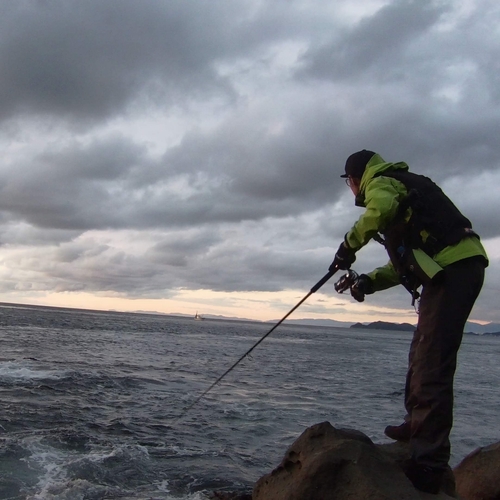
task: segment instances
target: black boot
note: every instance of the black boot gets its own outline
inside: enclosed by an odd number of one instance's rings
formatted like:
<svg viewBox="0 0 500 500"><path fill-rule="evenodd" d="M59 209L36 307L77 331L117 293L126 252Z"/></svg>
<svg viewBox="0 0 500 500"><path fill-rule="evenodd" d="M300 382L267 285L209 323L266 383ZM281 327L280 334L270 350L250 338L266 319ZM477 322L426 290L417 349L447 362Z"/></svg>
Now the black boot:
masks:
<svg viewBox="0 0 500 500"><path fill-rule="evenodd" d="M438 494L440 490L444 473L444 470L440 468L436 468L415 463L412 459L405 464L404 469L405 474L412 483L415 488L420 491L433 494Z"/></svg>
<svg viewBox="0 0 500 500"><path fill-rule="evenodd" d="M396 441L405 442L409 442L411 435L411 422L405 422L398 426L387 426L384 431L385 435L390 438Z"/></svg>

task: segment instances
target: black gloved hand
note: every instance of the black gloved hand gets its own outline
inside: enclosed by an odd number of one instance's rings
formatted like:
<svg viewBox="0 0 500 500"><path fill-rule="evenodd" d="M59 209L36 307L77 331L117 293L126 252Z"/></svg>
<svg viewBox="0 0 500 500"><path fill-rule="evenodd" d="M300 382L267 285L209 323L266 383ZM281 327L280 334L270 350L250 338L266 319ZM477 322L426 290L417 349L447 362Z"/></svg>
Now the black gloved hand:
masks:
<svg viewBox="0 0 500 500"><path fill-rule="evenodd" d="M355 252L344 242L341 243L333 261L329 268L330 272L338 270L338 269L345 270L349 269L356 259Z"/></svg>
<svg viewBox="0 0 500 500"><path fill-rule="evenodd" d="M373 288L373 281L365 274L360 274L355 284L351 285L351 294L354 299L359 302L363 302L366 294L370 294L374 293Z"/></svg>

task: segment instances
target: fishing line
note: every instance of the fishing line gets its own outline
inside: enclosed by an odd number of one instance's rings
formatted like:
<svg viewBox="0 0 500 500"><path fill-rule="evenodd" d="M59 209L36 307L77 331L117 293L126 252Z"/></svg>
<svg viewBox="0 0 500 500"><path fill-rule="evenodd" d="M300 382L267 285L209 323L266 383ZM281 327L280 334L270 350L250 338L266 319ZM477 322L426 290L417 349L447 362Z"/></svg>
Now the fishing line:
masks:
<svg viewBox="0 0 500 500"><path fill-rule="evenodd" d="M228 374L256 348L261 343L289 316L311 295L317 291L337 272L338 268L335 268L330 271L319 281L312 287L308 294L299 301L281 320L277 323L248 350L231 366L220 376L192 403L182 411L182 413L174 420L173 424L177 423L182 418L209 392Z"/></svg>

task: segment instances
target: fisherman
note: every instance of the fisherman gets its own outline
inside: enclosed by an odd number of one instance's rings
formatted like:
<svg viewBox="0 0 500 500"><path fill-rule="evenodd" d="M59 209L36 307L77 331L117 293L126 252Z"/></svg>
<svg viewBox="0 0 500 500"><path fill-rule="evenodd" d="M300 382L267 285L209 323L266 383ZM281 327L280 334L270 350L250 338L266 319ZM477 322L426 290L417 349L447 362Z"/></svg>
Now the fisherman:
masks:
<svg viewBox="0 0 500 500"><path fill-rule="evenodd" d="M483 284L485 269L488 264L486 252L470 223L436 184L426 177L409 172L409 166L403 162L393 163L385 162L380 155L372 151L363 150L350 155L346 162L343 176L355 197L355 206L364 207L365 211L345 236L337 251L329 271L350 269L356 258L355 254L373 238L384 244L390 259L389 263L367 274L361 274L351 288L351 294L357 301L363 301L366 295L402 284L411 292L413 302L420 298L418 323L410 348L405 390L405 403L406 415L401 426L386 426L385 434L392 439L410 443L411 458L405 466L405 473L416 488L425 492L437 494L450 458L450 445L449 436L453 421L453 381L459 349L466 321Z"/></svg>

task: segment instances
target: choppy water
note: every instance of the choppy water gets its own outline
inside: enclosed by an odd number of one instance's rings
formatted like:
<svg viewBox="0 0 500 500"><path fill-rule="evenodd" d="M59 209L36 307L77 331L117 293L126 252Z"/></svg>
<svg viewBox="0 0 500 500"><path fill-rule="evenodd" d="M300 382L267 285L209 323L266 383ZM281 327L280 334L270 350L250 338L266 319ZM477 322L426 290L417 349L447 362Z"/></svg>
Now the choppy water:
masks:
<svg viewBox="0 0 500 500"><path fill-rule="evenodd" d="M328 419L336 427L353 427L366 433L376 442L387 442L382 433L386 424L400 423L407 354L411 335L407 333L292 326L284 323L217 387L181 420L174 423L181 411L187 406L270 328L270 324L189 319L168 316L61 310L45 308L0 307L0 499L168 499L203 500L211 490L244 490L279 463L284 452L306 427ZM456 383L455 426L452 435L453 465L475 448L500 440L498 411L500 400L499 338L466 336L461 351Z"/></svg>

